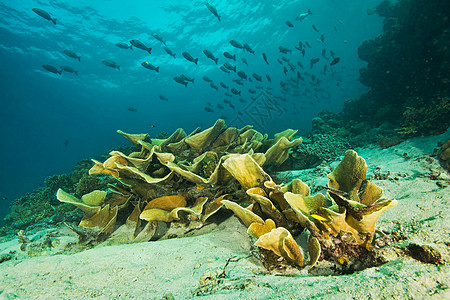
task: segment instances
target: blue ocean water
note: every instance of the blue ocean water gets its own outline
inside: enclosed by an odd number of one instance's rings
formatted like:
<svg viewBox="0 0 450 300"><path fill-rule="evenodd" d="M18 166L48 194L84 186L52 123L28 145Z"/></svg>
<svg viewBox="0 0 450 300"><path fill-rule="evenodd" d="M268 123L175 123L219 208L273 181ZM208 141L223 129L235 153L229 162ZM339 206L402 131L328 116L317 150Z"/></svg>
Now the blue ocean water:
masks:
<svg viewBox="0 0 450 300"><path fill-rule="evenodd" d="M365 63L358 59L357 50L361 42L381 34L382 26L380 17L366 14L367 9L376 6L380 1L329 0L267 1L246 0L210 1L221 17L221 22L207 9L205 1L55 1L8 0L0 2L0 74L1 94L0 127L2 164L0 174L0 215L4 214L10 201L36 188L46 176L70 172L78 160L94 157L128 142L116 133L117 129L132 133L149 133L152 137L162 131L170 133L181 126L187 133L199 126L206 129L221 117L226 118L227 125L239 127L248 124L270 135L290 127L305 132L311 128L311 120L324 108L339 113L345 100L358 97L367 90L358 82L359 70ZM233 71L228 75L218 68L226 62L236 66L237 71L244 71L254 82L244 81L242 87L231 80L239 78ZM152 48L151 55L140 49L120 49L115 43L129 43L134 38ZM46 71L41 65L68 66L78 71L78 75L63 71L61 75ZM186 87L174 81L174 77L182 74L196 79ZM230 40L246 43L254 50L255 54L232 47ZM226 96L220 82L241 91L241 96ZM40 8L56 19L56 25L35 13L32 8ZM163 49L164 45L153 37L154 32L160 35L177 57L172 57ZM103 65L102 60L114 60L120 67L120 71ZM185 50L198 60L198 65L188 61L181 55ZM160 68L158 73L140 66L146 61ZM204 55L203 50L210 50L218 59L218 65ZM203 75L211 78L218 87L218 92L203 80ZM81 57L79 61L64 54L63 50L71 50ZM236 62L223 57L225 50L236 55ZM309 9L312 14L297 22L296 17ZM341 59L331 67L331 50ZM301 41L305 46L305 55L295 48ZM279 45L292 51L286 54L280 53ZM262 83L254 79L253 72L262 76ZM321 58L311 69L310 60ZM263 61L262 52L267 55L269 66ZM255 94L248 93L249 88L255 90ZM161 93L168 101L160 100ZM270 76L272 82L267 81L266 74ZM327 59L321 54L324 48ZM213 112L205 111L208 106ZM293 27L286 25L289 20Z"/></svg>

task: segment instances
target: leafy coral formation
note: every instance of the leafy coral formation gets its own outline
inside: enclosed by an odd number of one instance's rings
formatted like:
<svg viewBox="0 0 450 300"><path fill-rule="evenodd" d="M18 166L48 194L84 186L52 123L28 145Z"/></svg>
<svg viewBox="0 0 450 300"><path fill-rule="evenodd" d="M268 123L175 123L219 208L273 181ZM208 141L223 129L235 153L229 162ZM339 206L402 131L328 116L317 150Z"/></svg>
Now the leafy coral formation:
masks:
<svg viewBox="0 0 450 300"><path fill-rule="evenodd" d="M342 264L357 260L370 251L375 232L375 224L380 214L396 204L395 200L381 199L382 190L365 178L367 166L364 160L351 150L347 151L343 160L329 176L327 195L320 194L312 195L308 186L299 179L295 179L286 185L276 184L262 167L281 165L288 157L290 149L301 143L301 139L292 139L296 132L292 130L287 130L270 139L247 126L241 129L227 128L222 120L218 120L213 126L203 131L197 129L187 136L181 128L165 140L141 140L139 136L149 139L146 135L130 135L120 132L134 144L140 145L141 150L127 155L119 151L112 151L109 158L102 163L94 160L95 165L90 169L89 174L106 174L116 178L118 183L109 186L109 192L94 191L79 199L61 190L57 194L58 200L78 206L85 214L78 226L70 226L84 243L91 244L108 239L109 243L135 242L183 236L208 224L208 219L224 205L233 211L247 228L249 235L256 240L255 245L259 250L259 257L268 270L284 271L288 266L311 267L319 260L329 260ZM305 233L305 228L309 233L306 258L296 239ZM243 208L242 203L251 203Z"/></svg>
<svg viewBox="0 0 450 300"><path fill-rule="evenodd" d="M93 160L94 166L89 170L90 177L96 174L109 175L119 180L116 185L109 185L109 191L102 200L94 205L78 199L61 190L57 194L59 201L72 203L84 211L85 215L77 228L73 227L77 233L101 241L109 237L111 242L140 241L152 239L158 226L162 226L161 222L171 223L163 237L174 237L204 226L208 218L220 209L222 205L221 200L227 197L240 198L244 196L236 179L245 187L252 187L261 184L267 180L261 166L278 166L288 158L289 150L301 143L302 138L292 139L297 131L287 130L277 134L272 140L248 126L241 129L226 126L224 121L219 119L212 127L202 131L198 128L188 135L180 128L166 139L151 139L145 134L130 134L117 131L135 145L139 146L141 150L127 155L119 151L110 151L110 157L103 162ZM108 237L117 221L119 228ZM232 174L232 170L240 171Z"/></svg>

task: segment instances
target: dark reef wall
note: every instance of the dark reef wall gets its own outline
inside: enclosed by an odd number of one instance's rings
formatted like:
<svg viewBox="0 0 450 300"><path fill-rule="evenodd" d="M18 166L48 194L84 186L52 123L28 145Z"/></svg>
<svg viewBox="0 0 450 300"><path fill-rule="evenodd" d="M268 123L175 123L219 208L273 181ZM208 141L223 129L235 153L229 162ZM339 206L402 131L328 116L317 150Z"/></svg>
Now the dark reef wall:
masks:
<svg viewBox="0 0 450 300"><path fill-rule="evenodd" d="M360 70L360 82L372 90L360 98L347 101L344 107L344 120L369 123L372 127L387 123L392 128L396 129L399 134L406 136L436 134L443 132L448 128L450 121L450 0L401 0L395 5L388 1L383 1L372 11L384 18L383 25L384 33L376 38L364 42L360 45L358 53L360 58L369 64Z"/></svg>

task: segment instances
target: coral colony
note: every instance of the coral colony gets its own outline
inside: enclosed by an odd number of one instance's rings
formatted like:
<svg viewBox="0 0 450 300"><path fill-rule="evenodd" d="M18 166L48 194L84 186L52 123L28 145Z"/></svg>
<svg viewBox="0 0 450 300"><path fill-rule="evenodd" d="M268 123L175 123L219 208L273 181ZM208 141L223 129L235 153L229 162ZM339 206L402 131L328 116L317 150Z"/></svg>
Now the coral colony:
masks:
<svg viewBox="0 0 450 300"><path fill-rule="evenodd" d="M208 219L224 206L232 211L248 229L249 236L256 240L257 255L268 270L282 271L294 267L314 266L318 260L327 260L339 264L354 263L372 251L371 245L375 234L375 224L381 213L396 205L398 201L382 199L382 190L366 178L367 163L355 152L349 149L340 163L328 176L329 180L325 194L311 195L309 187L298 178L286 184L274 182L264 170L281 165L289 157L289 150L302 142L301 138L293 139L297 131L289 129L277 134L271 139L248 126L241 129L226 126L220 118L213 126L203 131L198 129L188 135L180 128L167 139L150 139L147 134L129 134L117 131L141 150L127 155L119 151L112 151L109 158L103 163L94 160L95 165L90 169L89 174L109 175L117 178L117 183L108 185L108 192L97 190L84 195L79 199L60 189L56 192L58 200L72 204L84 211L84 216L78 226L70 226L80 237L80 242L88 244L106 240L112 243L122 243L154 240L157 229L163 223L170 225L162 238L179 237L208 223ZM295 238L308 233L308 262Z"/></svg>

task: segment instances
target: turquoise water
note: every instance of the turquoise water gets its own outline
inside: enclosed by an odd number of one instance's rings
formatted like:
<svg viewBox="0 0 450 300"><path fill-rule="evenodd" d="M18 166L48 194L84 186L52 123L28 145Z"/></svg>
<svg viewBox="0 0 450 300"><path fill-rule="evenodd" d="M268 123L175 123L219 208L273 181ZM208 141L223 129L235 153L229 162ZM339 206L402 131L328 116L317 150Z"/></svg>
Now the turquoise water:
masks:
<svg viewBox="0 0 450 300"><path fill-rule="evenodd" d="M152 137L162 131L172 132L181 126L188 132L199 126L206 128L223 116L229 126L253 124L257 130L271 134L291 127L303 133L310 129L312 118L323 109L339 112L345 100L357 97L368 90L358 82L359 69L366 64L358 59L357 50L361 42L381 34L381 18L365 12L380 1L240 1L210 1L221 17L221 22L207 9L204 1L126 1L25 1L8 0L0 2L0 73L1 95L0 125L2 166L0 174L0 194L4 210L12 199L32 190L48 175L70 172L74 164L81 159L95 157L127 142L114 131L118 129L133 133L149 133ZM228 75L218 68L227 61L253 79L240 86L231 80L239 78L233 71ZM115 43L129 43L134 38L152 48L151 54L140 49L120 49ZM60 75L49 72L41 65L68 66L78 71L78 75L64 71ZM219 82L241 91L241 96L227 97ZM232 47L230 40L246 43L254 50L255 54ZM182 74L196 79L186 87L176 82L173 78ZM56 19L56 25L35 13L32 8L40 8ZM164 45L153 37L154 33L160 35L177 58L170 57L164 49ZM120 71L103 65L102 60L112 60L120 66ZM197 66L181 55L184 50L199 60ZM147 62L159 67L159 73L146 69L140 63ZM204 55L203 50L210 50L218 59L218 65ZM211 78L218 87L218 92L203 80L203 75ZM71 50L81 57L79 61L64 54L63 50ZM300 22L294 19L309 9L313 13ZM236 62L223 57L225 50L236 55ZM331 67L330 50L341 60ZM304 55L294 47L309 42ZM290 49L292 53L280 54L279 45ZM253 72L262 76L262 83L254 80ZM311 69L310 62L312 58L321 58ZM262 52L267 55L269 66L263 61ZM283 56L296 68L292 71ZM161 100L159 95L166 97L168 101ZM294 27L286 26L289 20ZM328 60L322 56L323 49ZM248 66L241 61L246 58ZM283 66L288 69L285 76ZM268 74L272 82L265 79ZM213 112L205 111L208 106Z"/></svg>

